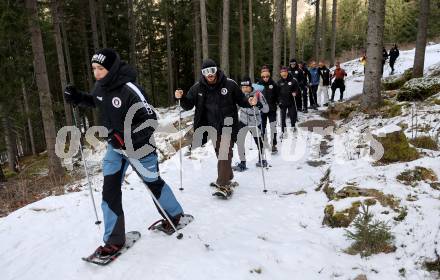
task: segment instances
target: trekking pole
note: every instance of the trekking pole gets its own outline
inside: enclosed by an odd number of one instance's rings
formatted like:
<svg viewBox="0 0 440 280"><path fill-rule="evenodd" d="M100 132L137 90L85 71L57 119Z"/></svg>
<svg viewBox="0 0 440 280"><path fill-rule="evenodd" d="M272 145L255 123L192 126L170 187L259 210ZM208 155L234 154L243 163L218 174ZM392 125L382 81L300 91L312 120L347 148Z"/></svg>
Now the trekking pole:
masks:
<svg viewBox="0 0 440 280"><path fill-rule="evenodd" d="M257 143L260 157L261 171L263 182L263 192L266 193L267 193L265 178L264 172L263 159L263 150L262 152L263 147L261 147L260 142L261 136L260 138L259 132L258 125L257 121L256 112L255 106L253 106L253 110L255 122L255 126L256 132L258 139Z"/></svg>
<svg viewBox="0 0 440 280"><path fill-rule="evenodd" d="M296 114L295 124L291 124L291 125L295 130L295 125L298 120L298 109L295 96L293 98L295 106ZM290 110L289 113L290 115Z"/></svg>
<svg viewBox="0 0 440 280"><path fill-rule="evenodd" d="M90 178L89 176L87 162L83 154L83 148L80 140L79 144L80 146L80 150L81 158L83 162L85 172L88 183L88 186L92 202L96 219L95 224L97 225L101 224L101 222L98 217L96 206L92 189ZM76 115L77 113L77 111L73 105L73 114L75 126L78 127Z"/></svg>
<svg viewBox="0 0 440 280"><path fill-rule="evenodd" d="M181 117L182 112L182 108L180 103L180 99L178 99L179 113L179 151L180 169L180 186L179 190L182 191L184 190L183 185L183 175L182 168L183 170L182 161L182 138L181 125L182 115Z"/></svg>
<svg viewBox="0 0 440 280"><path fill-rule="evenodd" d="M174 230L177 234L177 239L182 239L183 235L182 233L178 231L174 224L171 220L168 215L163 208L146 183L144 182L143 177L139 171L136 167L136 166L132 161L131 159L124 150L120 149L119 150L123 156L125 156L128 160L132 168L135 172L141 179L150 195L155 203L158 207L165 218L170 224Z"/></svg>

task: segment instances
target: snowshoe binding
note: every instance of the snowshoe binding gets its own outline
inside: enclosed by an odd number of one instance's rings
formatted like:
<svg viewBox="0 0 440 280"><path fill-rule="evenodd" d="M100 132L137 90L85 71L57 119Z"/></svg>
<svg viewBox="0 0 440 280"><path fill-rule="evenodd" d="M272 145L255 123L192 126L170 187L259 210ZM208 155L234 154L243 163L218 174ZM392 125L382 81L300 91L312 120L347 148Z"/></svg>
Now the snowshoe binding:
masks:
<svg viewBox="0 0 440 280"><path fill-rule="evenodd" d="M169 222L165 219L160 219L152 224L148 229L150 230L157 231L161 231L167 234L168 235L172 235L175 231L174 229ZM176 229L179 230L183 228L188 225L188 224L194 220L193 216L189 214L181 214L177 216L172 218L171 219Z"/></svg>

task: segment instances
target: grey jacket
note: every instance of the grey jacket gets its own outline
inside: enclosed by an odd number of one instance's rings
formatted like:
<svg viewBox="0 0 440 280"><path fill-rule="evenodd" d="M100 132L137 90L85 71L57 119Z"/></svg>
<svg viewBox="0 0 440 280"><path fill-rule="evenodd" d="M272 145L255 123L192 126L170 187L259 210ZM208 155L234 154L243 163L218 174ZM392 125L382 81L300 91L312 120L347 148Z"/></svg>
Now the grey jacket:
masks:
<svg viewBox="0 0 440 280"><path fill-rule="evenodd" d="M244 124L248 126L252 126L255 127L256 125L260 126L261 124L261 116L260 112L267 113L269 110L269 106L262 92L264 90L264 86L253 84L253 88L254 90L250 93L245 95L253 96L256 95L258 96L258 102L256 107L255 108L255 113L257 121L255 124L254 108L245 108L239 107L239 121Z"/></svg>

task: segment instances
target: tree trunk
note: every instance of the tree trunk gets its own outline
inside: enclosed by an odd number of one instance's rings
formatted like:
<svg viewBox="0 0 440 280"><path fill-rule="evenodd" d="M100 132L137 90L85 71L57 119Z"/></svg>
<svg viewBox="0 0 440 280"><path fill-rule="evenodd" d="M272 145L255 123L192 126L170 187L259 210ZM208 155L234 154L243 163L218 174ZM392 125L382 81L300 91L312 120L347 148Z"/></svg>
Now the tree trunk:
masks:
<svg viewBox="0 0 440 280"><path fill-rule="evenodd" d="M327 51L326 38L327 16L327 0L321 0L322 2L322 17L321 30L322 28L321 37L321 56L323 60L327 59Z"/></svg>
<svg viewBox="0 0 440 280"><path fill-rule="evenodd" d="M336 35L337 11L337 0L333 0L332 11L332 25L331 44L331 50L330 67L332 67L335 65L336 49Z"/></svg>
<svg viewBox="0 0 440 280"><path fill-rule="evenodd" d="M0 163L0 182L5 182L7 181L2 168L2 166Z"/></svg>
<svg viewBox="0 0 440 280"><path fill-rule="evenodd" d="M101 34L102 43L102 47L105 48L107 47L106 28L106 27L105 6L103 5L102 0L98 0L98 8L99 22Z"/></svg>
<svg viewBox="0 0 440 280"><path fill-rule="evenodd" d="M69 84L73 84L74 82L74 78L73 73L71 60L69 46L66 31L64 25L64 21L65 20L61 20L61 29L63 40L64 49L67 65L68 72L69 76L68 82ZM61 18L62 19L62 15Z"/></svg>
<svg viewBox="0 0 440 280"><path fill-rule="evenodd" d="M84 66L86 75L86 79L88 86L89 90L93 88L93 80L91 68L91 63L88 44L86 25L86 18L83 13L81 15L80 26L79 26L82 39L83 48ZM98 125L99 120L98 113L97 109L96 108L92 110L91 118L87 118L89 119L89 124L94 125ZM86 122L84 122L84 128L86 128ZM88 0L91 1L95 1L93 0Z"/></svg>
<svg viewBox="0 0 440 280"><path fill-rule="evenodd" d="M28 20L31 37L35 68L36 79L39 95L42 118L47 149L49 170L49 175L53 175L62 176L64 173L60 160L55 153L55 142L56 134L54 118L47 71L41 32L38 19L37 2L36 0L26 0L26 7L28 11Z"/></svg>
<svg viewBox="0 0 440 280"><path fill-rule="evenodd" d="M319 22L320 17L319 12L320 14L320 0L316 0L315 3L315 31L314 48L314 52L315 60L318 61L319 61L319 47L320 41L319 43L320 37L320 20Z"/></svg>
<svg viewBox="0 0 440 280"><path fill-rule="evenodd" d="M194 39L195 37L195 45L194 52L195 56L194 63L195 67L194 76L194 80L196 81L198 80L200 76L202 51L201 50L201 28L200 23L201 25L200 18L200 5L197 0L193 0L194 18L194 22L195 22L194 26L195 30L194 35L195 33Z"/></svg>
<svg viewBox="0 0 440 280"><path fill-rule="evenodd" d="M244 0L239 0L239 16L240 44L240 75L244 74L246 70L246 60L245 55L246 51L245 42L245 37L243 14L243 5L242 1Z"/></svg>
<svg viewBox="0 0 440 280"><path fill-rule="evenodd" d="M430 5L430 0L420 0L420 10L418 22L418 28L415 53L413 69L413 77L422 77L423 75L425 55L427 37L428 21Z"/></svg>
<svg viewBox="0 0 440 280"><path fill-rule="evenodd" d="M91 24L93 41L94 51L97 51L99 48L99 44L97 28L96 17L96 7L95 0L89 0L89 4L90 14Z"/></svg>
<svg viewBox="0 0 440 280"><path fill-rule="evenodd" d="M290 58L295 58L296 56L296 32L297 22L296 24L297 18L297 0L292 0L291 15L291 29L290 48Z"/></svg>
<svg viewBox="0 0 440 280"><path fill-rule="evenodd" d="M130 64L134 67L136 68L136 25L133 7L133 0L127 0L128 8L128 22L129 20L128 29L130 41L129 54Z"/></svg>
<svg viewBox="0 0 440 280"><path fill-rule="evenodd" d="M153 106L157 105L156 91L154 90L156 89L154 75L152 50L151 43L153 37L154 39L154 30L153 32L148 24L146 25L147 37L147 45L148 51L147 49L148 66L151 86ZM148 22L152 22L150 10L151 9L149 4L150 0L147 3L147 11L146 9L147 15L147 20Z"/></svg>
<svg viewBox="0 0 440 280"><path fill-rule="evenodd" d="M229 15L230 5L229 0L223 0L223 21L222 28L221 61L221 66L226 76L229 76Z"/></svg>
<svg viewBox="0 0 440 280"><path fill-rule="evenodd" d="M378 107L381 101L381 88L382 66L382 58L383 40L384 30L385 8L385 0L369 0L368 7L368 19L367 42L367 61L363 89L363 96L361 106L364 109L372 109Z"/></svg>
<svg viewBox="0 0 440 280"><path fill-rule="evenodd" d="M283 0L283 18L282 25L283 43L283 59L284 57L283 65L287 65L287 34L286 21L287 15L286 17L287 6L286 8L287 2L286 4L287 0Z"/></svg>
<svg viewBox="0 0 440 280"><path fill-rule="evenodd" d="M273 71L272 75L275 80L279 80L279 71L281 60L281 47L282 35L283 11L284 1L282 0L275 0L275 20L273 36Z"/></svg>
<svg viewBox="0 0 440 280"><path fill-rule="evenodd" d="M252 0L249 0L249 75L253 82L254 80L254 54L253 35L253 15L252 4Z"/></svg>
<svg viewBox="0 0 440 280"><path fill-rule="evenodd" d="M54 32L55 43L56 47L58 62L58 66L60 77L61 88L61 92L63 97L63 102L66 120L66 125L69 126L73 125L72 118L72 111L70 105L65 101L63 92L67 84L67 80L66 73L62 43L60 27L59 16L59 0L52 0L51 7L53 20Z"/></svg>
<svg viewBox="0 0 440 280"><path fill-rule="evenodd" d="M24 103L24 108L27 121L28 132L29 134L31 146L32 154L35 155L36 155L35 141L34 138L33 128L30 116L30 112L29 107L27 95L25 85L23 77L21 80L22 87L22 91Z"/></svg>
<svg viewBox="0 0 440 280"><path fill-rule="evenodd" d="M15 162L17 154L16 144L16 140L13 134L7 112L6 113L2 105L0 103L0 110L3 114L0 116L2 121L2 129L4 132L4 138L7 150L8 160L8 166L10 171L14 172L18 172L18 171L16 167Z"/></svg>
<svg viewBox="0 0 440 280"><path fill-rule="evenodd" d="M200 14L201 18L202 38L202 55L203 59L205 59L209 58L208 45L208 40L207 25L206 6L205 0L200 0Z"/></svg>
<svg viewBox="0 0 440 280"><path fill-rule="evenodd" d="M174 96L173 91L173 85L174 83L173 74L172 53L171 42L169 24L168 20L166 23L166 30L167 50L167 56L168 86L168 104L170 107L173 102L174 98L172 97Z"/></svg>

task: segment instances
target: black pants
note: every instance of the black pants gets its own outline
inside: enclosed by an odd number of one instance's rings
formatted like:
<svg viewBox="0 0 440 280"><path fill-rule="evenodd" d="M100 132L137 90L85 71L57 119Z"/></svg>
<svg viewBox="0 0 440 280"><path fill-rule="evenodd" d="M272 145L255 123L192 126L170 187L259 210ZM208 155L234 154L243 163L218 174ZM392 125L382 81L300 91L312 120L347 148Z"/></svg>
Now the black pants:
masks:
<svg viewBox="0 0 440 280"><path fill-rule="evenodd" d="M302 93L302 106L303 110L307 110L308 106L307 108L308 98L307 100L308 92L308 87L305 85L301 87Z"/></svg>
<svg viewBox="0 0 440 280"><path fill-rule="evenodd" d="M309 97L310 95L310 102L311 106L318 106L317 99L317 95L318 85L311 85L310 88L311 91Z"/></svg>
<svg viewBox="0 0 440 280"><path fill-rule="evenodd" d="M337 89L339 88L340 92L340 100L344 99L343 98L343 94L345 90L345 87L344 80L340 79L335 79L331 86L332 93L331 100L332 101L334 101L334 98L336 90Z"/></svg>
<svg viewBox="0 0 440 280"><path fill-rule="evenodd" d="M295 97L296 107L297 111L301 111L302 105L302 86L299 87L299 92L297 93Z"/></svg>
<svg viewBox="0 0 440 280"><path fill-rule="evenodd" d="M297 111L295 105L291 105L293 106L285 107L280 107L281 119L282 130L283 134L285 132L286 122L286 116L287 112L288 112L291 123L291 127L294 127L296 122L297 116Z"/></svg>
<svg viewBox="0 0 440 280"><path fill-rule="evenodd" d="M262 129L263 137L267 135L266 134L267 120L269 120L271 137L272 141L272 146L276 146L277 144L277 140L276 121L277 116L276 114L276 110L274 111L270 111L267 113L261 113L262 123Z"/></svg>
<svg viewBox="0 0 440 280"><path fill-rule="evenodd" d="M392 72L394 72L394 70L395 60L390 59L389 64L391 68Z"/></svg>

